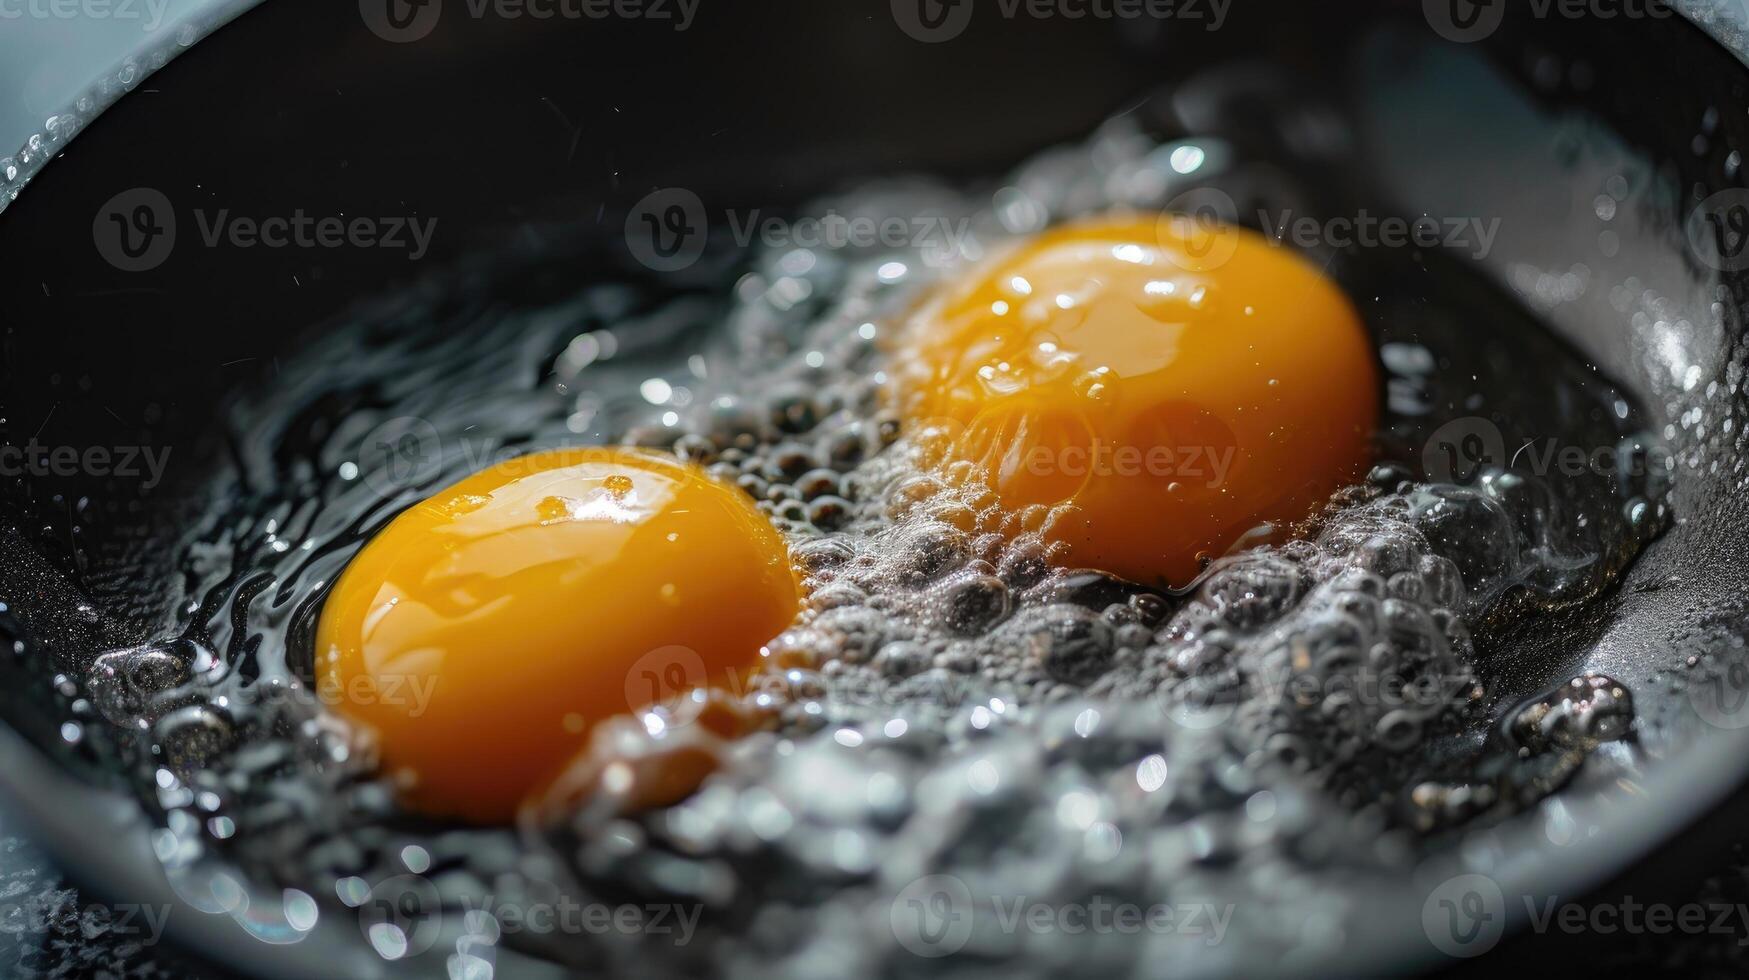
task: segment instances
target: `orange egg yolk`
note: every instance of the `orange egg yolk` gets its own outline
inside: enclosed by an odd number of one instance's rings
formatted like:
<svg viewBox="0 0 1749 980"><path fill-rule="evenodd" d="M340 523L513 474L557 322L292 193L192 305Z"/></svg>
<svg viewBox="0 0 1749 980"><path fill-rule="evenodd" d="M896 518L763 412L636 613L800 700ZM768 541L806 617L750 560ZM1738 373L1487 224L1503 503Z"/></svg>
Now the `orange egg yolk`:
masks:
<svg viewBox="0 0 1749 980"><path fill-rule="evenodd" d="M318 689L342 714L374 731L383 766L397 779L408 807L430 814L494 823L510 819L523 800L541 791L584 747L595 724L695 689L741 689L765 643L788 625L798 610L798 589L783 540L743 493L671 458L628 449L590 448L536 453L482 470L402 513L365 545L336 583L320 617L315 648Z"/></svg>
<svg viewBox="0 0 1749 980"><path fill-rule="evenodd" d="M989 487L1010 514L1043 504L1043 533L1067 565L1098 568L1149 586L1183 586L1204 564L1262 528L1300 520L1330 493L1364 474L1377 417L1378 381L1369 337L1344 293L1302 257L1249 230L1169 214L1096 219L1053 229L985 266L969 280L939 292L919 310L906 335L898 376L909 421L948 434L948 453Z"/></svg>

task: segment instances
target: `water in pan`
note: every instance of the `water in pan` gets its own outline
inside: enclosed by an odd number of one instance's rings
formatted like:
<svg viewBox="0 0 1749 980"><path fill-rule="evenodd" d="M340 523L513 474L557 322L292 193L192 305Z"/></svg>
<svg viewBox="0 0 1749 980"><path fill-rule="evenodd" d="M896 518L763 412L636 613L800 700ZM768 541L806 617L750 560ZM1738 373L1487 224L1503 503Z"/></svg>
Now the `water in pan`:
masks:
<svg viewBox="0 0 1749 980"><path fill-rule="evenodd" d="M1631 731L1631 695L1608 678L1586 678L1518 709L1494 700L1472 631L1497 639L1523 618L1594 601L1663 523L1667 461L1628 402L1487 285L1437 253L1378 248L1318 256L1362 307L1388 375L1381 462L1366 485L1344 492L1291 543L1220 557L1187 595L1160 595L1092 571L1053 568L1036 536L990 534L1001 519L919 468L928 433L907 433L883 406L885 343L916 293L1002 241L1065 218L1121 206L1158 208L1194 188L1217 188L1238 214L1343 214L1340 189L1285 179L1279 146L1235 133L1176 133L1167 111L1130 113L1079 146L1049 152L989 186L965 190L920 180L869 185L802 211L940 221L926 246L766 247L706 290L596 284L539 304L515 304L501 281L402 297L317 343L274 387L235 406L235 465L215 480L212 516L187 539L185 632L176 641L98 655L86 673L90 738L112 738L161 825L158 854L186 882L218 860L291 889L285 910L237 909L235 893L202 876L190 897L282 941L320 915L357 916L384 957L442 948L457 975L479 975L500 943L611 972L914 973L976 961L1044 973L1067 965L1200 971L1313 956L1343 940L1343 883L1400 869L1448 825L1506 814L1560 787L1597 743ZM722 769L694 798L659 812L627 815L556 799L517 830L438 827L397 812L369 757L308 692L310 632L323 592L359 545L403 507L490 460L547 446L625 440L668 446L743 486L789 537L809 592L801 620L771 644L775 666L747 694L774 709L771 729L721 747ZM1034 908L1172 910L1129 930L1013 927ZM1610 451L1577 468L1547 465L1546 441ZM595 927L581 909L628 908L630 927ZM641 724L604 735L664 751ZM521 921L534 908L560 916L541 928ZM1530 447L1504 464L1493 444Z"/></svg>

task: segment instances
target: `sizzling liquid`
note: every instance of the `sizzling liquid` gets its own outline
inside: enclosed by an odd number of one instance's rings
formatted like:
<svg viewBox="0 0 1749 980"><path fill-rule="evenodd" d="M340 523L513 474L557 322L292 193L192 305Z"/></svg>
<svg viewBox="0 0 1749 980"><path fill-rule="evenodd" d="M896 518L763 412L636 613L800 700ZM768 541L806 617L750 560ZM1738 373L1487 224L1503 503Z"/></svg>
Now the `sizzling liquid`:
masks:
<svg viewBox="0 0 1749 980"><path fill-rule="evenodd" d="M487 958L498 941L611 971L683 969L762 975L830 963L841 973L875 972L942 948L925 922L894 913L891 930L863 928L950 879L973 901L1024 894L1044 903L1095 893L1236 907L1226 946L1303 951L1331 939L1306 912L1340 880L1401 869L1437 828L1526 805L1582 764L1585 749L1628 728L1632 698L1605 679L1580 680L1586 697L1520 707L1491 699L1486 662L1511 648L1479 650L1474 635L1505 636L1517 618L1595 601L1663 524L1667 462L1624 397L1547 336L1507 297L1439 255L1396 250L1317 256L1354 299L1376 342L1386 383L1380 465L1286 542L1217 558L1182 594L1146 590L1100 572L1052 567L1042 538L979 491L932 475L928 434L906 431L890 405L888 344L920 292L1008 238L1112 206L1160 207L1191 186L1221 187L1246 217L1262 205L1311 213L1337 206L1211 137L1160 142L1120 120L1080 147L1045 155L991 186L964 191L926 183L853 192L803 211L965 216L967 249L768 249L709 288L682 292L658 283L570 288L537 271L400 299L369 320L320 340L278 385L235 406L236 466L214 478L212 518L188 536L186 631L174 641L98 656L85 680L99 709L131 742L140 795L160 817L159 855L177 872L219 855L346 916L411 876L448 910L540 900L671 902L702 907L701 933L686 944L609 933L509 934L482 918L449 917L442 933L368 919L367 935L385 957L464 940L459 957ZM809 598L743 697L770 711L769 730L729 745L687 726L625 724L605 736L631 756L705 747L722 758L719 775L683 804L640 814L561 793L517 830L437 828L399 813L374 764L311 688L314 617L325 593L363 542L410 503L509 454L622 440L670 448L746 490L789 540ZM1203 963L1209 944L1181 930L1114 944L1057 935L1045 948L999 930L976 936L978 954L1039 969ZM1541 465L1543 442L1609 452L1610 466Z"/></svg>

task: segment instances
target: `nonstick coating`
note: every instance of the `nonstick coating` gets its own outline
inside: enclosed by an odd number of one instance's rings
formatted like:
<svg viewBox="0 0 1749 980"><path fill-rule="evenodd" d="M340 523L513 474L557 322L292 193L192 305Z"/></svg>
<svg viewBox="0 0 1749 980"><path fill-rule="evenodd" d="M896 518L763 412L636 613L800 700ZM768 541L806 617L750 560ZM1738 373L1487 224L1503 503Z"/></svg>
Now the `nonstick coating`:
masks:
<svg viewBox="0 0 1749 980"><path fill-rule="evenodd" d="M1610 845L1578 859L1520 823L1474 832L1466 846L1515 855L1496 875L1507 893L1677 895L1744 817L1745 735L1701 722L1682 686L1647 679L1701 655L1701 671L1721 669L1749 632L1749 493L1735 467L1745 416L1739 314L1746 278L1700 261L1683 233L1697 202L1742 180L1728 158L1749 140L1743 64L1685 20L1508 20L1485 42L1457 45L1431 32L1418 2L1315 4L1235 0L1223 30L1153 33L1107 22L984 18L952 43L920 44L896 28L889 3L769 0L702 11L687 33L652 24L446 18L420 43L391 44L367 31L356 4L267 3L216 33L105 114L0 217L0 301L5 330L0 432L13 444L171 446L169 476L153 490L91 476L9 478L0 505L0 627L68 650L140 641L172 622L157 597L193 508L190 489L228 451L218 408L232 392L272 383L276 359L368 297L407 283L448 280L489 254L564 254L586 281L590 258L618 248L619 216L654 187L686 186L723 207L779 208L857 177L904 172L987 175L1053 142L1074 138L1169 80L1215 65L1286 73L1323 93L1346 122L1379 212L1503 217L1483 271L1526 294L1526 271L1587 268L1590 287L1575 299L1526 298L1572 346L1639 397L1681 458L1673 528L1644 554L1611 600L1521 637L1517 662L1484 664L1492 690L1529 696L1583 670L1605 671L1632 686L1641 718L1635 737L1650 763L1633 792L1582 778L1568 805ZM164 892L130 803L58 756L44 678L19 676L9 661L0 677L0 784L70 868L97 891L139 901ZM440 230L423 261L372 249L310 251L183 247L154 271L128 274L106 264L92 244L92 219L114 194L155 187L173 201L249 214L406 214L438 217ZM174 915L171 934L216 959L265 975L381 971L354 929L324 921L319 939L268 950L217 916ZM1377 910L1336 965L1373 972L1440 965L1421 932L1421 878L1397 893L1356 897ZM1591 200L1599 173L1647 173L1652 187L1610 225L1620 247L1602 255ZM1565 956L1554 937L1504 944L1481 961ZM498 975L539 975L538 966L504 959Z"/></svg>

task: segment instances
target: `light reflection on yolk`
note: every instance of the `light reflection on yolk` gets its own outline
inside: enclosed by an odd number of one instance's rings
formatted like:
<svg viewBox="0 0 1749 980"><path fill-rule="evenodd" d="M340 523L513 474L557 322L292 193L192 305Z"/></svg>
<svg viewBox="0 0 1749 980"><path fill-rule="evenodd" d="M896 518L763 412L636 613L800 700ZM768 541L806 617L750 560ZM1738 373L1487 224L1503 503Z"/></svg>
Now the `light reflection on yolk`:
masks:
<svg viewBox="0 0 1749 980"><path fill-rule="evenodd" d="M1064 546L1063 564L1099 568L1148 585L1182 586L1194 578L1204 559L1221 554L1262 523L1290 523L1365 471L1377 414L1377 375L1367 334L1343 292L1303 258L1246 229L1201 224L1174 215L1094 219L1048 231L931 299L913 319L899 375L909 422L951 434L948 451L991 487L1006 510L1071 503L1046 525L1046 539Z"/></svg>
<svg viewBox="0 0 1749 980"><path fill-rule="evenodd" d="M781 537L741 492L671 458L625 449L592 448L538 453L501 463L463 480L400 515L364 546L337 582L317 624L317 679L326 701L375 733L384 766L404 784L404 803L423 812L487 822L507 821L523 799L539 792L584 746L595 724L698 687L740 689L765 643L789 624L798 609L797 585ZM666 795L683 795L688 788L668 785Z"/></svg>

